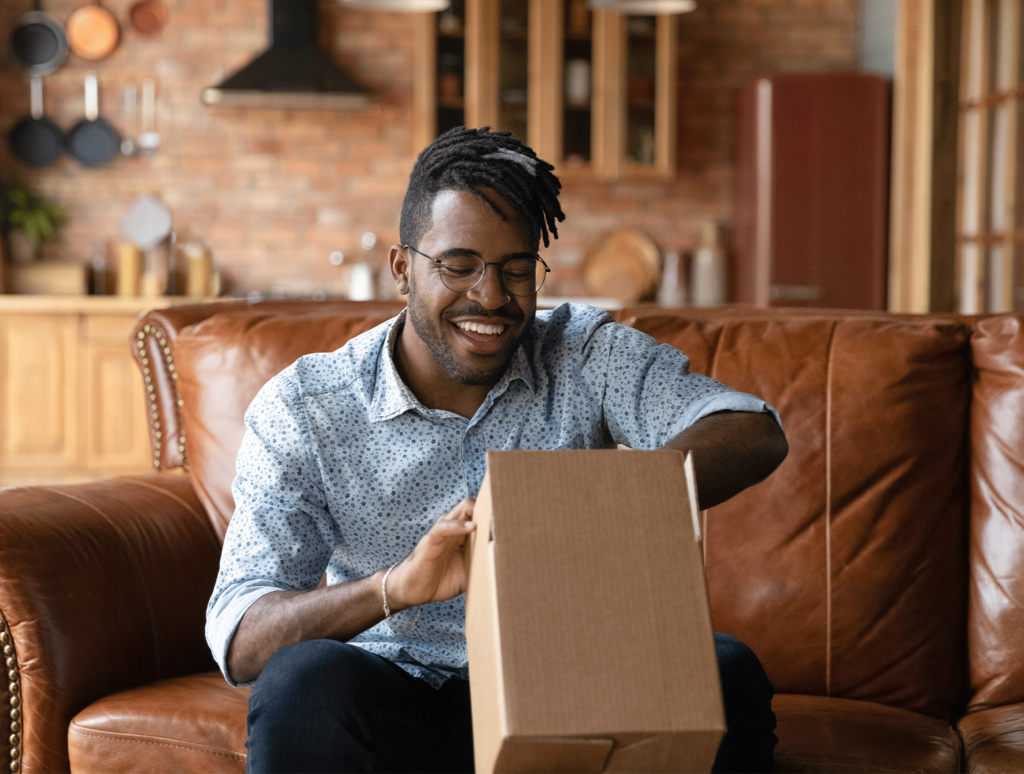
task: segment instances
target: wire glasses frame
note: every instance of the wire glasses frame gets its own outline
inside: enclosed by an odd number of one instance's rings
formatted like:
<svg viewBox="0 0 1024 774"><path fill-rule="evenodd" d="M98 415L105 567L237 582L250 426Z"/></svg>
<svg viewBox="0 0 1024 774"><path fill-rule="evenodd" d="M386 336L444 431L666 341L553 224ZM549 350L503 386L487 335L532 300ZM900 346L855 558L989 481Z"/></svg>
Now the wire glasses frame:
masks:
<svg viewBox="0 0 1024 774"><path fill-rule="evenodd" d="M456 292L464 292L476 287L482 280L488 265L496 265L503 286L507 292L515 296L526 297L535 295L543 285L547 275L551 270L540 256L517 257L503 263L495 262L485 262L481 257L470 254L463 254L442 259L438 259L426 254L414 247L406 244L402 247L431 261L436 265L443 285ZM543 266L543 273L538 269Z"/></svg>

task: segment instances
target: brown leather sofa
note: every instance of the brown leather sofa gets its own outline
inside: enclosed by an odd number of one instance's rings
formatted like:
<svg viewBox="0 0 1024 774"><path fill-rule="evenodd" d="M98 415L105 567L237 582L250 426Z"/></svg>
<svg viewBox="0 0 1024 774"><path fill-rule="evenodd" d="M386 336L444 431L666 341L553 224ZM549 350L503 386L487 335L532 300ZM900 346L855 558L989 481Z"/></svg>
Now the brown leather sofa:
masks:
<svg viewBox="0 0 1024 774"><path fill-rule="evenodd" d="M770 479L706 514L706 564L714 627L742 638L759 653L777 690L777 770L828 772L1024 772L1024 336L1021 319L778 311L634 309L617 317L690 354L693 368L771 401L783 416L791 449L788 459ZM0 632L9 680L0 694L0 751L14 772L183 772L243 771L247 690L230 688L216 671L203 637L204 615L231 506L230 485L245 405L264 381L303 352L332 349L395 313L394 304L335 302L273 302L182 307L149 313L140 319L132 341L150 400L155 473L78 485L0 491Z"/></svg>

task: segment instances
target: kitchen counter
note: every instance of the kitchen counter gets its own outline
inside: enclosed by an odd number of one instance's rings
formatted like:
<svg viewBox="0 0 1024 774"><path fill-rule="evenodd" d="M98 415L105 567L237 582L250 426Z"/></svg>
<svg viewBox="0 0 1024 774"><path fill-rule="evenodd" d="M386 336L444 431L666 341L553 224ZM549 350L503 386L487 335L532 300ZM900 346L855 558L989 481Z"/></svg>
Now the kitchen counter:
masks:
<svg viewBox="0 0 1024 774"><path fill-rule="evenodd" d="M209 302L217 299L176 296L148 298L136 297L78 295L56 296L58 295L0 294L0 312L73 314L78 313L92 314L135 315L147 309L188 304Z"/></svg>

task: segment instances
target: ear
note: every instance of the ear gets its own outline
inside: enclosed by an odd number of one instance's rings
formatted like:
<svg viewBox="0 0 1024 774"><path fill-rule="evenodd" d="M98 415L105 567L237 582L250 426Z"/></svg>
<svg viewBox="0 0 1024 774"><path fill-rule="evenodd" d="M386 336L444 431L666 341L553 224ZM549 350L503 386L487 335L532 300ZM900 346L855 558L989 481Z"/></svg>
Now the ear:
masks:
<svg viewBox="0 0 1024 774"><path fill-rule="evenodd" d="M402 295L407 295L409 291L410 281L410 273L412 269L411 262L407 251L400 245L396 244L391 246L389 253L389 265L392 277L396 285L398 292Z"/></svg>

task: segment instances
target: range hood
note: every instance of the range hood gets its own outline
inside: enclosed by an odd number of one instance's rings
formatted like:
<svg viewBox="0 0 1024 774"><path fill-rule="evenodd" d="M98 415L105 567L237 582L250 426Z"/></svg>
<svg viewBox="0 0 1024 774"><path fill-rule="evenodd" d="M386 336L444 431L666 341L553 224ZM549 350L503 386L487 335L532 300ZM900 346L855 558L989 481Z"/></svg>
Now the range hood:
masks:
<svg viewBox="0 0 1024 774"><path fill-rule="evenodd" d="M321 49L318 43L318 15L317 0L268 0L270 37L270 47L247 65L217 85L203 89L202 100L205 104L218 106L290 109L346 109L367 107L370 98L364 88Z"/></svg>

